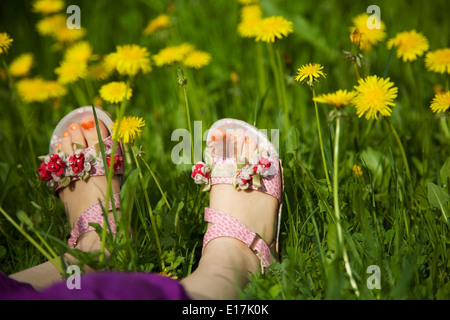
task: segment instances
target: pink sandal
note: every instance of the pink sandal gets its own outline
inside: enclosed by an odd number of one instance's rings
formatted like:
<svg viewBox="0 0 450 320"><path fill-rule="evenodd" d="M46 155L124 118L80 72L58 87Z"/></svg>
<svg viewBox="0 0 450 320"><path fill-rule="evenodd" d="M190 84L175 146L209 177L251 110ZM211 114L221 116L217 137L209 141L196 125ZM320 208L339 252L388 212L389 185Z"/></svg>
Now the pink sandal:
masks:
<svg viewBox="0 0 450 320"><path fill-rule="evenodd" d="M64 117L57 125L52 135L49 148L49 154L41 158L42 161L37 171L40 178L53 190L56 196L58 190L67 186L73 181L89 179L89 177L105 175L105 169L99 145L98 143L85 149L77 149L71 154L66 154L60 150L63 133L66 132L70 125L74 123L79 123L81 119L87 115L93 114L92 107L86 106L74 110ZM80 236L89 231L96 230L88 223L99 223L102 227L104 220L103 213L104 201L95 203L82 213L72 229L68 243L71 248L75 247ZM106 112L96 107L96 112L98 120L103 122L111 134L103 140L108 168L109 167L113 145L112 130L113 121ZM114 174L123 175L124 171L122 151L120 147L118 147L114 156ZM119 209L119 194L114 194L114 203L110 203L109 207L109 211L113 210L112 205ZM115 233L115 222L113 218L109 218L108 221L111 233ZM73 144L75 149L77 144Z"/></svg>
<svg viewBox="0 0 450 320"><path fill-rule="evenodd" d="M204 184L202 191L209 191L212 185L219 184L231 184L238 190L252 189L269 194L278 200L279 205L275 236L272 244L268 245L261 237L235 218L206 206L204 220L213 224L204 235L203 248L212 240L219 237L233 237L245 243L260 259L262 272L278 258L278 245L282 207L283 179L281 162L277 150L264 134L256 128L243 121L232 119L223 119L214 123L208 133L207 142L212 141L212 135L218 128L230 136L233 143L229 143L227 138L226 150L215 150L215 155L211 153L212 147L207 145L204 152L204 162L199 162L192 167L192 177L197 184ZM241 157L230 157L230 152L234 151L234 136L253 140L257 147L253 155L248 159Z"/></svg>

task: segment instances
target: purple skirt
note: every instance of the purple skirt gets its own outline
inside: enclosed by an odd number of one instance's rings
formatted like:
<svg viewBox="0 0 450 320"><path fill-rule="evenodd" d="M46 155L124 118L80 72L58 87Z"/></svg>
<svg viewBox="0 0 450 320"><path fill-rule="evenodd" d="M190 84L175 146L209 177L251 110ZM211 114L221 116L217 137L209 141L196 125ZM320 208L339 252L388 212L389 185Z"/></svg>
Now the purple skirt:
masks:
<svg viewBox="0 0 450 320"><path fill-rule="evenodd" d="M19 282L9 277L0 271L0 300L187 300L191 299L178 281L171 278L154 274L141 272L136 273L120 272L103 272L87 274L81 276L77 286L70 285L64 280L50 286L42 291L35 290L31 285Z"/></svg>

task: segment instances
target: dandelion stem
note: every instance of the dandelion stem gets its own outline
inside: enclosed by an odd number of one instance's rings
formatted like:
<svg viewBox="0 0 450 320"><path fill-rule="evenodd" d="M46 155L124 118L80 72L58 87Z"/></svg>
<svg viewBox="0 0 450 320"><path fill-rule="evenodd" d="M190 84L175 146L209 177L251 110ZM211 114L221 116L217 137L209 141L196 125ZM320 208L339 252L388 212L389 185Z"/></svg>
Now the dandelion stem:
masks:
<svg viewBox="0 0 450 320"><path fill-rule="evenodd" d="M314 105L315 107L316 118L317 124L318 133L319 141L321 152L322 159L324 168L324 172L326 177L327 185L330 193L332 192L332 188L330 180L328 171L327 166L324 150L321 132L321 128L320 123L318 110L317 103L315 100L315 91L313 86L312 88Z"/></svg>
<svg viewBox="0 0 450 320"><path fill-rule="evenodd" d="M107 214L109 207L110 196L111 198L111 203L114 203L112 191L112 170L114 166L112 163L108 171L107 180L107 186L105 198L105 210ZM98 119L96 113L95 108L92 104L92 108L94 116L99 144L103 163L105 165L107 164L105 150L99 127ZM107 217L105 214L104 220L101 239L100 262L103 263L105 259L106 236L107 222ZM115 155L115 146L116 142L113 138L113 151ZM115 216L115 206L112 206L114 214ZM119 116L119 124L121 118ZM114 156L113 158L112 158L114 163ZM107 168L105 167L105 173Z"/></svg>
<svg viewBox="0 0 450 320"><path fill-rule="evenodd" d="M153 178L159 190L167 205L169 210L171 210L171 207L165 195L165 194L162 189L159 182L154 173L151 169L150 167L144 159L142 158L143 161L145 165L149 171Z"/></svg>
<svg viewBox="0 0 450 320"><path fill-rule="evenodd" d="M385 67L383 74L383 78L387 78L390 66L393 56L395 48L394 46L393 46L389 53L389 54Z"/></svg>
<svg viewBox="0 0 450 320"><path fill-rule="evenodd" d="M358 82L361 78L359 72L358 67L356 62L353 63L354 66L355 74L357 78Z"/></svg>
<svg viewBox="0 0 450 320"><path fill-rule="evenodd" d="M276 61L277 63L279 76L278 76L280 84L280 88L284 110L286 123L286 132L289 128L290 121L289 118L289 109L287 100L286 87L283 74L283 70L281 60L281 55L279 51L280 50L276 50Z"/></svg>
<svg viewBox="0 0 450 320"><path fill-rule="evenodd" d="M359 291L357 287L356 283L353 277L352 271L345 246L342 231L341 220L340 216L339 195L339 188L338 183L339 179L338 175L339 171L339 138L340 134L341 118L339 114L336 118L335 139L334 145L333 178L333 199L335 216L337 236L338 238L338 247L342 254L346 270L349 276L351 286L354 290L356 295L359 296Z"/></svg>
<svg viewBox="0 0 450 320"><path fill-rule="evenodd" d="M263 60L261 42L256 42L255 49L256 47L256 54L257 66L258 78L257 76L259 88L259 93L261 98L265 95L266 91L266 77Z"/></svg>
<svg viewBox="0 0 450 320"><path fill-rule="evenodd" d="M190 136L191 144L191 158L193 162L191 163L195 163L194 145L192 128L191 127L190 112L188 100L187 96L186 87L183 87L184 97L185 99L186 111L188 126L188 128Z"/></svg>
<svg viewBox="0 0 450 320"><path fill-rule="evenodd" d="M405 151L400 138L395 128L392 124L390 120L388 118L384 117L384 118L387 122L390 128L399 147L404 164L408 180L411 181L411 176L409 167Z"/></svg>
<svg viewBox="0 0 450 320"><path fill-rule="evenodd" d="M450 131L448 125L448 121L447 116L443 116L439 119L440 121L440 125L446 139L450 139Z"/></svg>
<svg viewBox="0 0 450 320"><path fill-rule="evenodd" d="M183 89L185 104L187 121L188 125L188 128L190 136L191 152L191 159L192 163L195 163L194 145L192 127L191 128L190 112L188 99L186 89L187 83L187 79L184 74L183 70L179 67L177 70L177 81L179 86Z"/></svg>
<svg viewBox="0 0 450 320"><path fill-rule="evenodd" d="M111 163L108 170L107 182L107 186L105 198L105 208L106 214L109 210L109 201L114 204L114 195L112 191L112 182L114 170L114 165L115 159L114 155L116 154L117 144L116 134L114 134L112 138L113 138L113 145L111 151ZM94 106L92 105L93 112L94 116L100 149L101 154L104 165L107 165L105 150L103 143L103 140L101 136L98 120ZM108 220L105 214L101 240L100 262L103 262L105 260L106 234L108 224ZM126 109L128 99L124 98L121 104L120 108L116 107L117 121L117 128L120 128L120 124ZM115 205L111 205L115 221L118 221ZM130 86L130 80L128 79L126 84L125 97ZM105 171L107 169L105 166Z"/></svg>
<svg viewBox="0 0 450 320"><path fill-rule="evenodd" d="M272 45L271 43L267 43L272 70L275 80L275 84L276 92L278 103L278 107L280 107L283 105L280 84L280 79L279 70L276 63L275 56ZM288 118L288 115L285 115L286 118Z"/></svg>

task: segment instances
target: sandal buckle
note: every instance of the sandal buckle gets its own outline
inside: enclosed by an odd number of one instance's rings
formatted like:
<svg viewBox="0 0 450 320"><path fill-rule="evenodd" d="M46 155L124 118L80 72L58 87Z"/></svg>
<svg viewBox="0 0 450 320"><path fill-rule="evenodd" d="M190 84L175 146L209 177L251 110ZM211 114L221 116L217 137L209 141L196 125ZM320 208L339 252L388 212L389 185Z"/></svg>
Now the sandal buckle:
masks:
<svg viewBox="0 0 450 320"><path fill-rule="evenodd" d="M258 235L260 234L255 233L255 235L252 241L248 246L254 253L256 253L259 251L255 248L257 244L260 240L262 240L261 236Z"/></svg>

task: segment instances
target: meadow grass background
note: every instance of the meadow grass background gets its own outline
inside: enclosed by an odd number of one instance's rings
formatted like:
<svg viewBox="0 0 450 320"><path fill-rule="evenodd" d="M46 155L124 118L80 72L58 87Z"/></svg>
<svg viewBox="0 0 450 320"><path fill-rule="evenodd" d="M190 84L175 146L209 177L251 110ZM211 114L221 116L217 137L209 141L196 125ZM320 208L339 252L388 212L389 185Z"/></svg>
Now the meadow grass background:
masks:
<svg viewBox="0 0 450 320"><path fill-rule="evenodd" d="M72 1L81 8L81 23L96 54L107 54L114 51L116 45L139 44L154 54L164 47L188 42L212 55L212 63L200 70L182 68L188 80L187 91L192 121L202 121L203 132L220 117L232 117L255 123L260 128L280 130L280 152L284 164L285 194L281 233L281 263L275 263L269 272L255 276L240 297L247 299L448 299L450 295L449 268L450 224L447 220L449 209L450 145L440 129L440 120L429 108L435 85L445 86L448 76L427 72L422 57L408 65L393 56L388 75L399 89L391 120L405 148L413 179L408 182L398 147L385 120L369 121L357 118L354 109L348 107L341 134L339 169L340 204L346 249L360 295L356 295L350 284L341 259L335 259L336 241L332 197L325 185L311 91L307 86L294 81L296 69L309 62L321 63L327 76L316 87L317 94L352 88L357 83L352 64L344 58L343 50L350 51L349 30L353 17L375 4L379 6L389 40L398 32L414 29L429 38L430 51L450 46L449 4L445 1L297 1L261 0L264 16L280 15L293 22L294 32L282 40L277 40L274 47L283 53L290 123L286 128L284 111L278 104L266 44L239 37L237 30L241 5L232 0L152 1L86 1ZM177 65L169 67L154 67L150 73L136 76L132 81L133 95L125 114L143 117L146 122L142 137L135 142L146 152L143 158L155 174L169 201L170 209L165 203L145 163L141 164L162 247L165 272L181 278L189 274L200 258L202 237L204 232L203 210L209 199L190 178L190 165L177 166L171 162L171 150L179 142L170 140L173 130L187 127L184 94L177 84ZM18 222L18 212L25 212L33 221L34 229L26 231L40 242L36 233L45 238L58 253L68 249L63 245L69 231L62 206L37 178L38 156L47 153L49 137L60 118L80 105L72 91L57 102L25 104L19 102L4 76L0 81L0 206ZM163 272L143 192L131 167L127 171L131 176L123 194L135 205L129 220L133 229L133 241L111 241L108 248L115 253L109 262L95 265L97 269ZM14 40L9 52L0 56L8 64L22 52L33 52L36 62L31 74L55 80L54 70L62 59L63 52L53 50L54 40L38 35L35 26L41 16L32 12L29 0L0 2L0 32L8 32ZM19 271L45 261L45 257L4 218L0 216L0 269L7 274ZM385 42L381 42L365 57L369 60L360 72L382 76L390 55ZM333 122L327 121L330 106L318 105L330 173L332 165ZM147 22L159 14L169 12L175 24L169 29L150 37L142 34ZM258 90L257 52L262 54L268 92L266 97ZM366 280L371 275L366 269L373 264L380 268L381 289L367 289ZM74 252L83 263L94 264L95 257ZM359 178L354 176L351 169L354 164L360 165L364 174ZM104 103L103 107L115 116L115 107ZM103 83L95 82L92 89L95 94ZM234 83L229 76L234 72L240 80ZM81 80L77 85L88 94L87 88ZM123 79L117 74L105 82Z"/></svg>

